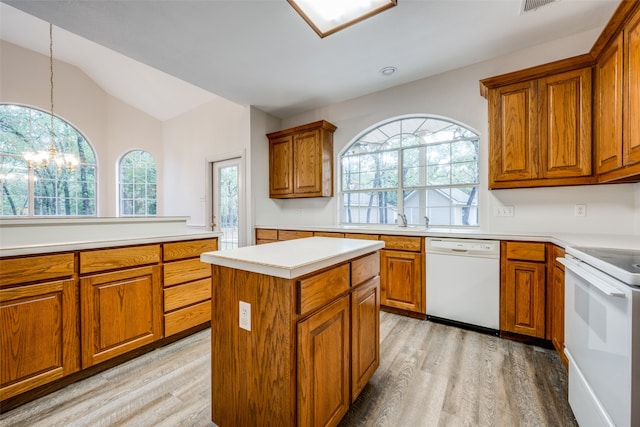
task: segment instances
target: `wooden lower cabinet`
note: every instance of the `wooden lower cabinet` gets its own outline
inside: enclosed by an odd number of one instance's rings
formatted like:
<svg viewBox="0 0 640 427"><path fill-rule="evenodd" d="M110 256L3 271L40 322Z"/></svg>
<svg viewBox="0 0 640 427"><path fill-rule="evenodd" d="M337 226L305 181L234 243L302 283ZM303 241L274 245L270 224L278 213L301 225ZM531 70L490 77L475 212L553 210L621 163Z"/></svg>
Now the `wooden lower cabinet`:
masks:
<svg viewBox="0 0 640 427"><path fill-rule="evenodd" d="M163 285L164 319L164 336L167 337L211 321L211 266L199 260L200 253L217 250L217 239L199 240L167 243L163 245Z"/></svg>
<svg viewBox="0 0 640 427"><path fill-rule="evenodd" d="M148 266L88 276L80 278L82 341L82 367L86 368L156 341L162 337L161 266Z"/></svg>
<svg viewBox="0 0 640 427"><path fill-rule="evenodd" d="M379 310L380 302L380 281L379 276L371 279L353 292L351 303L352 340L351 347L351 389L352 402L356 399L379 365L380 359L380 340L379 336L380 322Z"/></svg>
<svg viewBox="0 0 640 427"><path fill-rule="evenodd" d="M423 277L423 271L424 257L422 253L416 252L399 251L384 249L380 251L381 273L381 305L419 313L425 313L424 296L425 289Z"/></svg>
<svg viewBox="0 0 640 427"><path fill-rule="evenodd" d="M501 246L500 321L500 330L540 338L545 338L546 327L545 320L546 295L545 291L546 283L546 243L512 242L502 241Z"/></svg>
<svg viewBox="0 0 640 427"><path fill-rule="evenodd" d="M0 372L0 400L6 399L63 377L79 370L79 340L77 316L77 306L78 292L75 278L28 285L0 290L0 351L1 355Z"/></svg>
<svg viewBox="0 0 640 427"><path fill-rule="evenodd" d="M350 407L350 379L349 375L350 345L350 310L349 295L342 297L298 324L298 390L297 394L299 426L336 426Z"/></svg>
<svg viewBox="0 0 640 427"><path fill-rule="evenodd" d="M74 269L75 263L75 253L65 253L0 259L0 401L7 399L68 375L80 369L79 347L78 300L78 287Z"/></svg>
<svg viewBox="0 0 640 427"><path fill-rule="evenodd" d="M547 320L548 324L547 331L548 336L566 368L568 367L568 360L564 352L564 312L565 290L565 275L564 266L555 259L564 256L564 250L556 246L553 246L553 256L550 262L550 277L547 284Z"/></svg>

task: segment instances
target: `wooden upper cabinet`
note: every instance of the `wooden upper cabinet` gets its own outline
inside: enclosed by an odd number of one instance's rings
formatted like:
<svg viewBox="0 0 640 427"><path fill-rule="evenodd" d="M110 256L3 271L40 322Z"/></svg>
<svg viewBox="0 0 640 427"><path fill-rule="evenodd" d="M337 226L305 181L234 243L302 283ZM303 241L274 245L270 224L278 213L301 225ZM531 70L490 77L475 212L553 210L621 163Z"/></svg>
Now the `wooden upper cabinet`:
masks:
<svg viewBox="0 0 640 427"><path fill-rule="evenodd" d="M622 73L623 63L623 38L621 33L603 52L598 60L596 68L596 120L595 124L596 146L596 171L600 174L614 170L622 167L622 133L623 129L622 122L622 93L623 77Z"/></svg>
<svg viewBox="0 0 640 427"><path fill-rule="evenodd" d="M592 172L592 158L591 154L592 140L592 68L581 69L550 76L540 79L538 83L540 111L540 173L542 178L556 178L590 176Z"/></svg>
<svg viewBox="0 0 640 427"><path fill-rule="evenodd" d="M489 99L490 170L490 186L495 187L499 181L508 181L529 180L535 178L534 161L533 162L536 136L535 132L537 119L536 96L536 82L531 81L522 83L517 83L490 91Z"/></svg>
<svg viewBox="0 0 640 427"><path fill-rule="evenodd" d="M293 169L293 158L292 154L293 148L293 135L286 135L276 138L270 139L269 156L269 169L270 197L284 196L293 193L293 177L292 173Z"/></svg>
<svg viewBox="0 0 640 427"><path fill-rule="evenodd" d="M509 188L584 184L592 182L591 154L592 150L592 67L588 65L566 71L570 64L589 64L582 56L570 61L562 62L555 66L562 71L555 72L543 67L538 73L542 77L520 81L509 75L483 80L483 84L488 84L490 159L490 188ZM536 75L535 71L528 70L529 75Z"/></svg>
<svg viewBox="0 0 640 427"><path fill-rule="evenodd" d="M599 182L626 181L632 182L640 181L640 28L640 3L623 2L619 9L625 11L630 7L635 8L627 11L628 17L622 17L614 22L622 22L622 26L597 54L596 79L595 89L596 103L594 111L595 123L595 149L596 155L595 164Z"/></svg>
<svg viewBox="0 0 640 427"><path fill-rule="evenodd" d="M319 121L308 124L268 134L269 144L269 168L270 198L333 197L333 134L337 127L327 121Z"/></svg>
<svg viewBox="0 0 640 427"><path fill-rule="evenodd" d="M640 164L640 6L636 11L630 22L625 26L624 33L624 57L625 61L624 74L624 83L625 87L624 96L624 112L623 116L624 124L624 159L623 161L625 165L636 165Z"/></svg>

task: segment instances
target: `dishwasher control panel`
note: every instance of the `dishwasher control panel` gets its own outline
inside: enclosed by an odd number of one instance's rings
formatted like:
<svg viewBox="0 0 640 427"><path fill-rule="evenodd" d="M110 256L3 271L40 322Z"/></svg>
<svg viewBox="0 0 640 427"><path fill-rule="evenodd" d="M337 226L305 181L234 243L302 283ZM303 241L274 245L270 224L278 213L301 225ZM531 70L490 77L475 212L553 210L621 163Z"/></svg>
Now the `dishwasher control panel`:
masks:
<svg viewBox="0 0 640 427"><path fill-rule="evenodd" d="M445 238L427 238L427 252L438 253L449 253L451 254L460 253L492 255L499 255L500 249L500 241L484 240L461 239Z"/></svg>

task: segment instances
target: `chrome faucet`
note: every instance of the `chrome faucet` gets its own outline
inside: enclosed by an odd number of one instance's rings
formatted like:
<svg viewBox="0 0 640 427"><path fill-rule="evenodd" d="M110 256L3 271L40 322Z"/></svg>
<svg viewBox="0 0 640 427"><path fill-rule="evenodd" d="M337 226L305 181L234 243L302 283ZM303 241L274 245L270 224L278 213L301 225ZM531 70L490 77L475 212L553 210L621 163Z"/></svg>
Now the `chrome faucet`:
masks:
<svg viewBox="0 0 640 427"><path fill-rule="evenodd" d="M430 220L428 216L426 216L424 217L425 221L425 228L429 228L429 224Z"/></svg>
<svg viewBox="0 0 640 427"><path fill-rule="evenodd" d="M405 214L398 213L398 217L397 224L399 227L407 227L407 219Z"/></svg>

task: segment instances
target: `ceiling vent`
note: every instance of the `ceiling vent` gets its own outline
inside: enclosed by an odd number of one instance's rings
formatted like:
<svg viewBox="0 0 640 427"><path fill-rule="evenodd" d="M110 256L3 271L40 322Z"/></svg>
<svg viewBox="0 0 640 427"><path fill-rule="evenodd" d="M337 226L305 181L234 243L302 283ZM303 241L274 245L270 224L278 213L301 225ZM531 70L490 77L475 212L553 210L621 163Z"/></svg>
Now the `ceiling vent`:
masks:
<svg viewBox="0 0 640 427"><path fill-rule="evenodd" d="M523 0L522 5L521 14L535 10L541 7L559 0Z"/></svg>

